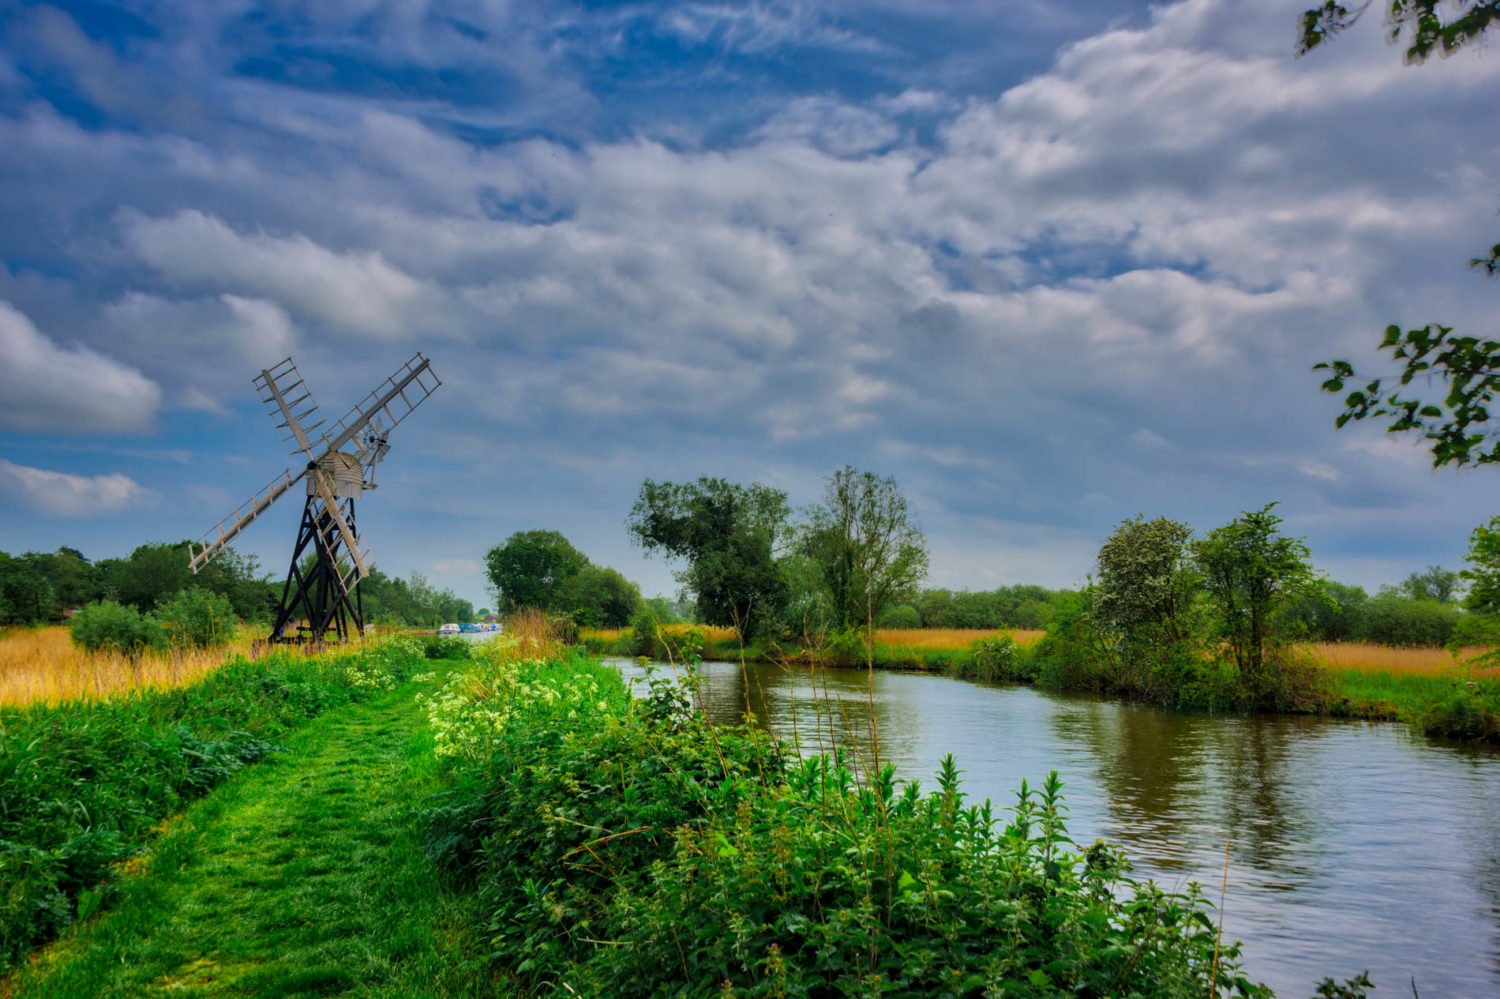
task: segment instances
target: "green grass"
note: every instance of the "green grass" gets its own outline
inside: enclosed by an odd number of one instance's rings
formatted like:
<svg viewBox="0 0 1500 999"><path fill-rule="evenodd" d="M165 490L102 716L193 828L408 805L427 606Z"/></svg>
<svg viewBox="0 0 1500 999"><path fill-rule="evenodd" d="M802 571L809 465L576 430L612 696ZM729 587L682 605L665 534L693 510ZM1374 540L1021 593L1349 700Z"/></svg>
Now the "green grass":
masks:
<svg viewBox="0 0 1500 999"><path fill-rule="evenodd" d="M1328 713L1353 717L1401 720L1424 734L1490 743L1500 743L1500 678L1458 671L1450 675L1425 675L1379 670L1330 670L1334 694Z"/></svg>
<svg viewBox="0 0 1500 999"><path fill-rule="evenodd" d="M483 994L488 972L472 958L474 919L467 896L446 891L424 852L417 813L441 783L429 728L413 696L437 683L418 680L364 702L339 708L284 740L288 749L247 770L168 824L138 871L121 879L115 903L40 954L0 989L0 995L53 999L153 995L161 991L184 997L459 996Z"/></svg>

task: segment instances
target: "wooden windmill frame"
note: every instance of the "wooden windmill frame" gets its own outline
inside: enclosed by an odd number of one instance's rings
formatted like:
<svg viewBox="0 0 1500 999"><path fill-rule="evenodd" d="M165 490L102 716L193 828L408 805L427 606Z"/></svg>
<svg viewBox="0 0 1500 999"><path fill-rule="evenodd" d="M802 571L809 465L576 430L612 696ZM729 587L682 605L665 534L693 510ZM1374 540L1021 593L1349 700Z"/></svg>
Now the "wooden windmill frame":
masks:
<svg viewBox="0 0 1500 999"><path fill-rule="evenodd" d="M262 373L253 380L290 453L306 460L303 469L294 475L289 468L189 547L190 568L195 573L299 481L307 481L304 510L269 642L321 644L329 640L343 641L364 631L364 614L358 584L375 564L356 527L355 500L375 487L374 468L390 450L387 435L442 384L422 354L418 353L337 422L328 427L290 356ZM295 620L306 620L306 627L294 637L285 631ZM302 565L309 548L315 556L309 568Z"/></svg>

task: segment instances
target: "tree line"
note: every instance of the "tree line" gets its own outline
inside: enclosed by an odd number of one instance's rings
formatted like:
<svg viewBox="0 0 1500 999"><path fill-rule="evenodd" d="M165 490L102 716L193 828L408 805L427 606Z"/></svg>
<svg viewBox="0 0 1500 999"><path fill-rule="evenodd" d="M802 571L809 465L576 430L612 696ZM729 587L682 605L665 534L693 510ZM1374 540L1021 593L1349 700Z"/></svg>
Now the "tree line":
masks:
<svg viewBox="0 0 1500 999"><path fill-rule="evenodd" d="M268 623L279 605L283 581L262 570L258 560L226 546L195 575L188 568L187 543L143 543L125 557L89 560L78 549L64 546L51 553L29 551L15 556L0 551L0 625L35 625L65 620L70 612L98 602L112 602L142 615L154 612L183 593L205 592L223 598L233 617L251 624ZM431 626L435 622L467 622L474 619L473 605L446 588L436 589L418 572L405 578L390 577L375 567L359 587L367 622Z"/></svg>

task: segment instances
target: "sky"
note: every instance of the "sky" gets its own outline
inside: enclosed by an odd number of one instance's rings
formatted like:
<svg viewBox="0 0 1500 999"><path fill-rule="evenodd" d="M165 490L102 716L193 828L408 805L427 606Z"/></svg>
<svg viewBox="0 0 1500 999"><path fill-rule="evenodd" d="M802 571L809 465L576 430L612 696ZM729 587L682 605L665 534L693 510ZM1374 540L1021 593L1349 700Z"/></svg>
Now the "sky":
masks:
<svg viewBox="0 0 1500 999"><path fill-rule="evenodd" d="M1337 356L1378 371L1381 330L1437 322L1490 337L1499 288L1465 266L1500 238L1500 61L1487 47L1408 68L1373 16L1322 50L1294 59L1296 16L1309 0L1096 0L605 3L160 0L0 6L0 550L77 548L91 559L124 555L139 543L199 536L292 463L251 385L260 370L292 355L326 416L337 417L420 350L444 384L398 431L358 520L377 563L487 603L482 556L515 531L550 528L653 593L674 593L672 567L632 547L623 524L643 480L713 476L777 486L799 507L819 500L827 474L846 464L896 478L929 541L933 587L1076 586L1091 572L1100 542L1125 517L1169 515L1204 531L1271 501L1330 577L1374 589L1432 564L1459 567L1471 530L1497 512L1492 470L1434 471L1419 444L1362 424L1336 431L1337 400L1320 392L1312 364ZM251 525L235 546L283 572L301 510L294 496Z"/></svg>

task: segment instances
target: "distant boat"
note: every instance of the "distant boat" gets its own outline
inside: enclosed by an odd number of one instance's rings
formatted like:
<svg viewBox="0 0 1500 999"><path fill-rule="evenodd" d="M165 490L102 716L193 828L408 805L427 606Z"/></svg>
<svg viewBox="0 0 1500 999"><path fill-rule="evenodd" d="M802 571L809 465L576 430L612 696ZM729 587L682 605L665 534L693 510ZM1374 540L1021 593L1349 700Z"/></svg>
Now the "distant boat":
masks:
<svg viewBox="0 0 1500 999"><path fill-rule="evenodd" d="M460 631L460 626L456 623L445 623L440 626L437 631L437 635L457 635Z"/></svg>

